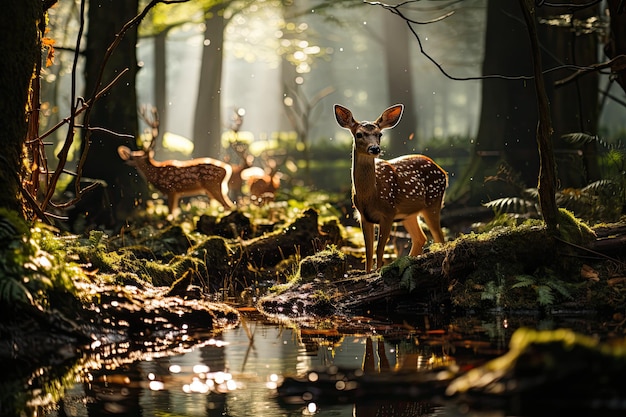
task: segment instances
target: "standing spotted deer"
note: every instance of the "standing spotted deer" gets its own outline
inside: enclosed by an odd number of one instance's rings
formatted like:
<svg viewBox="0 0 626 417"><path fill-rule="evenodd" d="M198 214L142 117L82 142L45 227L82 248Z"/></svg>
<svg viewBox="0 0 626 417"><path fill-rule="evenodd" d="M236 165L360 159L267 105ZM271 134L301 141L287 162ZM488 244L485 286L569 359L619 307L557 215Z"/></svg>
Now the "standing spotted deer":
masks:
<svg viewBox="0 0 626 417"><path fill-rule="evenodd" d="M448 180L447 173L428 157L421 155L406 155L387 161L376 158L381 153L380 142L383 130L395 127L403 114L403 105L399 104L387 108L375 122L359 122L354 119L350 110L340 105L334 105L335 118L340 126L349 130L353 137L352 178L352 195L353 203L359 213L366 249L366 271L371 272L373 264L374 225L379 224L379 234L376 253L377 268L382 266L384 248L389 238L394 221L401 221L411 237L412 242L410 256L416 256L422 253L426 237L418 221L418 214L423 217L433 236L435 242L441 243L445 240L440 224L440 213Z"/></svg>
<svg viewBox="0 0 626 417"><path fill-rule="evenodd" d="M125 146L118 147L118 155L130 165L135 167L146 179L150 183L167 197L169 213L172 217L178 209L178 202L181 197L204 194L216 200L226 209L232 208L233 204L228 195L228 182L231 176L232 170L230 164L211 158L199 158L182 161L175 160L157 161L153 159L155 141L158 131L158 119L153 109L153 119L149 120L145 117L145 111L141 113L152 129L152 140L141 150L133 151Z"/></svg>

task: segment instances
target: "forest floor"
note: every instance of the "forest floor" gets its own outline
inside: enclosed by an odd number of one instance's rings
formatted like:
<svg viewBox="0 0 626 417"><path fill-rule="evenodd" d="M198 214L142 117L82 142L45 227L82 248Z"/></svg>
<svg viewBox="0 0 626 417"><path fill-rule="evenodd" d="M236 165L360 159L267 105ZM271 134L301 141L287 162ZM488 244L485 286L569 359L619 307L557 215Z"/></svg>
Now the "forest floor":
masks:
<svg viewBox="0 0 626 417"><path fill-rule="evenodd" d="M63 251L71 263L79 266L87 277L78 283L80 304L67 304L45 314L38 309L26 311L0 323L0 333L7 335L0 344L0 358L28 357L40 350L43 357L64 356L69 342L91 344L99 331L120 340L148 337L185 325L193 329L219 329L237 324L239 307L255 308L267 317L283 320L293 320L310 327L330 317L350 323L348 318L377 311L387 314L411 314L445 310L449 314L473 311L516 311L595 310L623 316L626 305L626 221L599 226L592 230L569 216L564 216L560 237L548 235L540 220L520 223L512 218L488 231L452 232L446 244L433 244L419 257L398 256L409 244L404 233L395 230L389 256L396 259L373 273L364 273L361 233L354 221L346 223L340 210L323 203L315 208L274 204L251 212L235 211L225 214L192 216L173 222L153 213L111 237L101 230L62 238ZM53 339L59 333L56 344L40 342Z"/></svg>
<svg viewBox="0 0 626 417"><path fill-rule="evenodd" d="M418 257L400 257L373 273L345 269L350 262L344 252L334 249L324 251L301 261L298 277L262 298L258 303L260 310L269 315L297 320L302 317L322 317L330 315L351 315L376 310L392 314L438 311L443 307L449 312L520 311L533 311L542 313L567 310L574 312L591 311L624 314L626 292L626 222L605 224L592 230L563 211L560 236L550 236L541 222L526 222L520 225L495 227L488 232L463 234L443 245L432 245L428 252Z"/></svg>

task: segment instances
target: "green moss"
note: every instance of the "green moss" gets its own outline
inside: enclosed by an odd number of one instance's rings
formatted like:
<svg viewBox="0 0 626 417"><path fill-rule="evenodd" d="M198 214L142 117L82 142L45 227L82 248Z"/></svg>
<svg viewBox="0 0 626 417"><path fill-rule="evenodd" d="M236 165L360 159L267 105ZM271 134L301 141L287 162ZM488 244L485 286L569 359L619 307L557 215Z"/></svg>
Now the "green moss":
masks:
<svg viewBox="0 0 626 417"><path fill-rule="evenodd" d="M145 261L142 269L137 273L141 278L155 286L169 286L177 279L179 272L177 265L164 264L158 261Z"/></svg>
<svg viewBox="0 0 626 417"><path fill-rule="evenodd" d="M137 274L128 272L120 272L112 276L112 282L119 285L126 286L126 285L133 286L140 288L143 288L146 282L140 278L139 278ZM103 276L105 275L100 275Z"/></svg>
<svg viewBox="0 0 626 417"><path fill-rule="evenodd" d="M122 262L122 256L114 252L108 252L102 248L77 248L75 251L79 256L80 261L89 269L96 270L102 273L112 273L118 271Z"/></svg>
<svg viewBox="0 0 626 417"><path fill-rule="evenodd" d="M188 251L190 247L192 247L195 242L192 236L188 233L185 230L181 225L174 225L165 229L158 237L158 241L166 247L170 251L176 253L184 253Z"/></svg>
<svg viewBox="0 0 626 417"><path fill-rule="evenodd" d="M342 278L346 271L345 254L338 250L334 245L326 249L304 259L300 263L299 277L302 281L307 282L319 278L332 280L336 280Z"/></svg>
<svg viewBox="0 0 626 417"><path fill-rule="evenodd" d="M0 208L0 244L7 242L7 239L15 239L16 236L29 234L29 226L21 216L17 212L4 208Z"/></svg>
<svg viewBox="0 0 626 417"><path fill-rule="evenodd" d="M230 249L225 239L218 236L212 236L193 247L190 252L192 256L202 260L206 265L210 265L212 269L221 269L228 265L230 260Z"/></svg>
<svg viewBox="0 0 626 417"><path fill-rule="evenodd" d="M541 395L539 390L548 390L547 394L552 401L560 393L569 393L567 397L571 398L571 392L577 392L581 383L580 379L583 375L586 381L591 381L597 392L614 392L623 379L623 373L626 368L626 350L623 344L603 344L594 338L577 333L569 329L545 330L537 330L526 328L520 328L511 336L509 352L467 372L454 380L447 388L446 393L452 395L471 391L475 395L492 390L496 387L501 388L501 393L514 392L519 396L526 391L535 397ZM586 393L590 385L586 384L584 389Z"/></svg>
<svg viewBox="0 0 626 417"><path fill-rule="evenodd" d="M66 252L58 241L51 229L44 225L37 224L31 227L16 214L3 210L0 219L0 305L4 309L37 307L39 309L46 309L52 307L62 310L76 300L78 293L73 280L79 280L85 276L77 265L69 260Z"/></svg>
<svg viewBox="0 0 626 417"><path fill-rule="evenodd" d="M168 296L178 296L183 297L186 295L188 287L193 284L194 278L194 274L193 270L188 270L179 278L172 284L168 292Z"/></svg>
<svg viewBox="0 0 626 417"><path fill-rule="evenodd" d="M595 232L585 223L581 220L576 218L573 213L565 209L559 209L558 214L558 225L560 234L564 241L576 244L585 244L593 241L596 237Z"/></svg>

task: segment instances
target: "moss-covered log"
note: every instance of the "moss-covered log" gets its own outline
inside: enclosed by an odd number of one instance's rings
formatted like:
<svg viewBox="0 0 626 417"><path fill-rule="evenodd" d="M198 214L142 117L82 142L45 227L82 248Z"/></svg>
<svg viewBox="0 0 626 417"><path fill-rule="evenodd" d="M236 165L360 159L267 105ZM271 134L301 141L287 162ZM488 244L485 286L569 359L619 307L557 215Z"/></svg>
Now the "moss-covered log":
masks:
<svg viewBox="0 0 626 417"><path fill-rule="evenodd" d="M560 237L551 235L540 222L528 223L515 227L498 227L487 233L464 235L444 245L434 245L429 253L416 257L402 257L372 274L355 271L344 273L327 274L317 279L301 279L260 300L260 309L268 315L281 315L293 318L303 314L317 315L326 314L328 304L333 305L336 313L371 311L376 308L386 312L394 311L439 308L442 304L469 310L541 310L558 307L572 309L613 309L626 307L624 283L624 261L600 254L594 245L601 240L607 249L606 233L615 244L610 248L623 252L625 239L619 237L620 225L599 229L600 237L596 237L593 231L564 211L559 211ZM318 308L317 298L311 294L325 294L327 303Z"/></svg>
<svg viewBox="0 0 626 417"><path fill-rule="evenodd" d="M338 244L341 238L338 226L326 225L326 232L320 228L317 211L308 209L292 223L280 229L245 242L239 247L235 257L249 264L257 266L274 266L292 256L304 257L309 256L331 244Z"/></svg>

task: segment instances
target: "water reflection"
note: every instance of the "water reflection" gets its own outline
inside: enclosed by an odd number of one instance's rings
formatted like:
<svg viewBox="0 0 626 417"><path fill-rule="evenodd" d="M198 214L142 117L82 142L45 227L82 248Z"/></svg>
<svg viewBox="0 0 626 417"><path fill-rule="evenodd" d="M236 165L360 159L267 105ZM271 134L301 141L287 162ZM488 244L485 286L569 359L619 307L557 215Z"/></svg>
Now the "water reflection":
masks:
<svg viewBox="0 0 626 417"><path fill-rule="evenodd" d="M367 322L358 330L347 334L337 328L310 330L266 322L257 318L244 318L240 326L215 335L207 335L197 344L188 347L182 341L168 352L154 351L150 354L140 355L133 349L125 349L130 358L116 357L107 360L87 355L76 362L75 366L60 368L51 367L37 371L37 380L31 375L29 388L23 389L26 384L2 385L2 398L8 398L11 389L30 399L22 414L54 417L71 416L250 416L300 416L304 415L329 416L454 416L459 415L492 416L505 415L497 412L483 414L460 410L436 397L411 396L411 387L398 385L388 394L375 391L380 385L371 384L373 395L351 397L349 382L333 386L329 398L323 390L307 396L296 396L297 401L278 401L276 390L287 376L302 375L318 368L348 370L358 376L382 377L391 374L391 383L397 383L392 375L409 375L450 366L468 369L505 352L511 334L525 319L514 322L501 317L494 317L489 321L474 319L458 319L453 323L437 328L426 322L411 325ZM55 386L62 395L54 407L49 407L44 399L51 403L50 386ZM337 400L337 391L341 391L345 401ZM61 387L60 380L68 381L65 387ZM192 344L193 338L190 334L186 341ZM551 327L557 323L543 323Z"/></svg>

